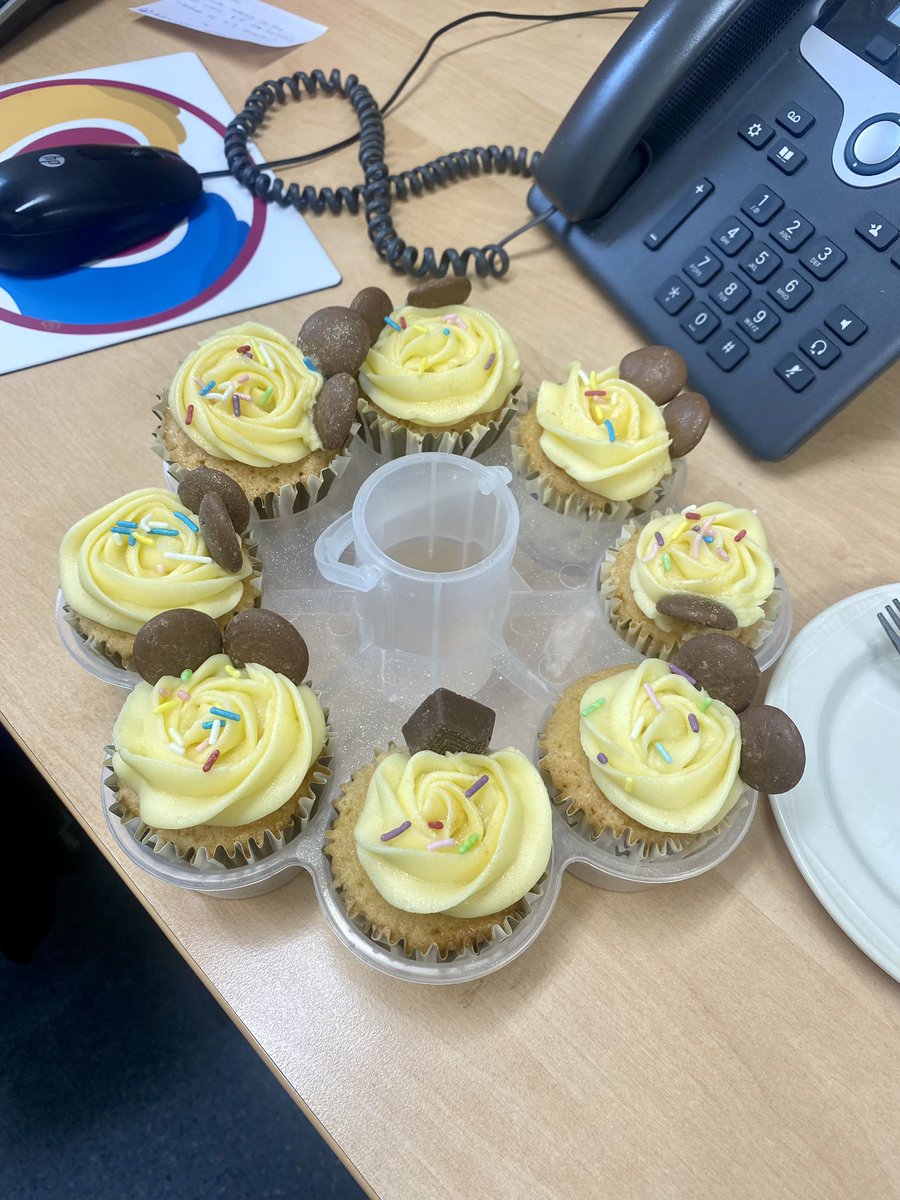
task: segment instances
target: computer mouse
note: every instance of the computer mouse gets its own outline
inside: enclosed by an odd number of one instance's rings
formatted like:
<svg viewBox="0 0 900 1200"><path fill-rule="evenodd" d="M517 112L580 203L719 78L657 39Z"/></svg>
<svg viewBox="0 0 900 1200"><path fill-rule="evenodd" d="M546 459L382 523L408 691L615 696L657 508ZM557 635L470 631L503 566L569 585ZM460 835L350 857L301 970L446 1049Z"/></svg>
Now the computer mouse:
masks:
<svg viewBox="0 0 900 1200"><path fill-rule="evenodd" d="M114 254L168 231L187 215L202 193L202 178L181 156L162 148L124 144L62 145L58 150L26 152L0 161L0 270L29 275L56 273Z"/></svg>

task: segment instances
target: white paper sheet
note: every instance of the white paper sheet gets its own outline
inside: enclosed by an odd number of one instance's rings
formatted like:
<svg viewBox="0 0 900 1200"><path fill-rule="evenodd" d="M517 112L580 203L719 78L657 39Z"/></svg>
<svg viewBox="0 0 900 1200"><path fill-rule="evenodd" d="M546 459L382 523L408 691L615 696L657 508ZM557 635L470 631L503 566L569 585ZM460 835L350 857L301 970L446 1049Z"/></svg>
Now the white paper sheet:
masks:
<svg viewBox="0 0 900 1200"><path fill-rule="evenodd" d="M327 31L327 27L259 0L155 0L155 2L132 7L134 13L213 35L269 47L289 47L310 42Z"/></svg>

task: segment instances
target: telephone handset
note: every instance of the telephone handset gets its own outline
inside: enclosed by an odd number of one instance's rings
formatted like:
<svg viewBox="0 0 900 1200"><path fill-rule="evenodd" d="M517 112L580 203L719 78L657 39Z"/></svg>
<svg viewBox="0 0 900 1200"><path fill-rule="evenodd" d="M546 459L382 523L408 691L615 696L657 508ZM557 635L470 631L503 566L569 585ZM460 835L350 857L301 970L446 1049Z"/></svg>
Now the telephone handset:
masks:
<svg viewBox="0 0 900 1200"><path fill-rule="evenodd" d="M894 315L900 298L900 0L649 0L578 97L542 156L528 203L535 213L557 208L547 225L592 278L656 341L677 347L688 362L692 386L706 393L719 416L754 453L769 460L788 454L900 354L900 332Z"/></svg>

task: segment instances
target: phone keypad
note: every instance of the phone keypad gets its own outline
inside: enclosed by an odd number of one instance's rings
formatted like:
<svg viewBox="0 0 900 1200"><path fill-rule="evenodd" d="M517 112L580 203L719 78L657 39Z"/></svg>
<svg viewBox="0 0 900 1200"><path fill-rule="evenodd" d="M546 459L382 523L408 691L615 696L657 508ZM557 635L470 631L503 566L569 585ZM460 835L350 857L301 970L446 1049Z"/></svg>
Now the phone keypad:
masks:
<svg viewBox="0 0 900 1200"><path fill-rule="evenodd" d="M722 370L729 372L739 365L749 354L749 348L736 334L730 331L726 331L717 335L707 348L707 354Z"/></svg>
<svg viewBox="0 0 900 1200"><path fill-rule="evenodd" d="M804 364L795 354L790 354L783 357L775 366L775 372L794 392L801 392L814 381L814 375L811 369Z"/></svg>
<svg viewBox="0 0 900 1200"><path fill-rule="evenodd" d="M786 139L779 139L769 151L767 156L768 160L780 170L786 174L792 175L804 165L807 160L805 155L801 150Z"/></svg>
<svg viewBox="0 0 900 1200"><path fill-rule="evenodd" d="M846 262L847 256L836 244L826 237L819 237L805 249L801 259L804 265L817 279L824 280L829 278Z"/></svg>
<svg viewBox="0 0 900 1200"><path fill-rule="evenodd" d="M822 330L817 328L810 331L801 338L799 345L801 352L812 362L821 369L828 369L841 355L841 351L835 342Z"/></svg>
<svg viewBox="0 0 900 1200"><path fill-rule="evenodd" d="M767 289L767 293L784 311L793 312L812 295L813 288L798 272L787 268L773 276Z"/></svg>
<svg viewBox="0 0 900 1200"><path fill-rule="evenodd" d="M739 318L739 323L742 328L754 341L759 342L763 341L782 323L772 306L754 299L744 309Z"/></svg>
<svg viewBox="0 0 900 1200"><path fill-rule="evenodd" d="M795 210L788 210L780 215L775 226L769 230L769 236L782 246L790 253L796 252L815 232L815 226Z"/></svg>
<svg viewBox="0 0 900 1200"><path fill-rule="evenodd" d="M815 117L799 105L793 104L786 104L776 114L775 119L778 125L796 137L801 137L815 124Z"/></svg>
<svg viewBox="0 0 900 1200"><path fill-rule="evenodd" d="M783 260L772 248L761 242L754 242L748 249L747 253L739 262L740 268L756 282L763 282L776 272L782 265Z"/></svg>
<svg viewBox="0 0 900 1200"><path fill-rule="evenodd" d="M722 268L722 262L705 247L699 247L684 264L682 269L698 284L703 286L714 278Z"/></svg>
<svg viewBox="0 0 900 1200"><path fill-rule="evenodd" d="M690 286L677 276L670 276L655 293L655 299L666 312L672 315L677 315L693 298L694 294Z"/></svg>
<svg viewBox="0 0 900 1200"><path fill-rule="evenodd" d="M682 328L695 342L702 343L718 328L721 322L718 316L710 309L702 303L697 303L689 309L680 323Z"/></svg>
<svg viewBox="0 0 900 1200"><path fill-rule="evenodd" d="M761 184L745 198L741 205L741 210L756 224L762 226L771 221L784 206L784 201L777 193Z"/></svg>
<svg viewBox="0 0 900 1200"><path fill-rule="evenodd" d="M714 230L711 239L716 247L731 258L738 253L753 237L752 231L748 228L736 217L729 217Z"/></svg>
<svg viewBox="0 0 900 1200"><path fill-rule="evenodd" d="M755 149L763 149L774 136L775 129L755 114L749 114L737 129L741 138Z"/></svg>
<svg viewBox="0 0 900 1200"><path fill-rule="evenodd" d="M873 211L866 214L855 226L855 232L869 244L877 250L882 251L890 247L900 234L900 230L884 218L880 213Z"/></svg>
<svg viewBox="0 0 900 1200"><path fill-rule="evenodd" d="M846 344L851 345L860 339L868 330L868 325L845 305L840 305L825 317L825 325Z"/></svg>
<svg viewBox="0 0 900 1200"><path fill-rule="evenodd" d="M710 289L709 297L724 313L730 313L736 310L750 294L750 288L730 272L720 278L714 287Z"/></svg>

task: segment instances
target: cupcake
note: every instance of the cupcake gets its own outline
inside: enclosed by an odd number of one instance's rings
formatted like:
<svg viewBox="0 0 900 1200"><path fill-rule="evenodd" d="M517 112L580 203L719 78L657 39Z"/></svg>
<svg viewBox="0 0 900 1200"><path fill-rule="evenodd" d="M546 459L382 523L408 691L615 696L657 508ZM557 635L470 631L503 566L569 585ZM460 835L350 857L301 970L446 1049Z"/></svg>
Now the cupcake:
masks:
<svg viewBox="0 0 900 1200"><path fill-rule="evenodd" d="M165 612L143 627L134 651L143 679L126 700L114 727L110 761L114 776L107 783L116 796L112 811L131 827L137 839L160 851L170 846L177 855L193 863L201 852L227 866L241 865L277 848L302 828L328 775L326 718L316 694L303 682L310 660L303 638L287 620L264 610L253 610L237 615L223 634L211 619L190 611Z"/></svg>
<svg viewBox="0 0 900 1200"><path fill-rule="evenodd" d="M156 411L160 419L155 445L177 480L191 469L206 465L234 478L261 518L301 511L323 497L348 463L346 448L357 407L357 383L350 372L329 372L329 379L280 334L260 324L248 323L225 330L205 340L184 360Z"/></svg>
<svg viewBox="0 0 900 1200"><path fill-rule="evenodd" d="M334 881L350 918L374 940L414 956L436 951L439 959L477 949L508 933L528 912L529 898L545 871L551 854L551 809L547 791L534 765L517 749L488 750L495 717L489 708L441 688L422 703L403 728L407 749L391 748L354 774L335 803L336 815L327 837Z"/></svg>
<svg viewBox="0 0 900 1200"><path fill-rule="evenodd" d="M513 430L513 460L532 493L547 506L562 514L620 519L652 507L663 496L673 471L672 461L685 455L697 444L708 426L711 411L705 398L693 392L681 392L687 381L687 367L677 351L656 345L627 354L619 368L585 371L580 362L571 362L564 383L542 382L533 405L522 415Z"/></svg>
<svg viewBox="0 0 900 1200"><path fill-rule="evenodd" d="M667 659L686 641L709 629L716 629L756 650L770 633L780 597L775 589L776 569L768 552L766 535L757 515L748 509L733 507L723 502L712 502L661 515L655 513L645 525L627 524L601 566L600 590L611 624L628 643L644 654Z"/></svg>
<svg viewBox="0 0 900 1200"><path fill-rule="evenodd" d="M466 304L472 287L467 279L453 277L423 283L409 291L407 305L397 310L369 308L373 321L380 320L380 330L359 371L361 435L377 452L390 457L421 451L451 452L473 457L493 443L514 415L514 397L522 378L519 354L506 331L488 313Z"/></svg>
<svg viewBox="0 0 900 1200"><path fill-rule="evenodd" d="M649 857L691 852L719 833L752 790L783 793L796 785L805 767L803 740L792 721L780 709L753 705L761 674L750 650L718 634L705 634L686 644L671 665L650 658L637 665L615 667L581 678L564 692L539 739L541 763L556 801L565 806L570 819L594 840L604 835Z"/></svg>
<svg viewBox="0 0 900 1200"><path fill-rule="evenodd" d="M87 644L117 667L132 670L135 637L145 623L161 612L174 608L192 609L223 625L236 613L259 603L259 570L244 532L249 524L249 505L232 480L208 469L188 474L176 495L164 488L137 489L81 519L65 533L59 552L60 583L66 620Z"/></svg>

